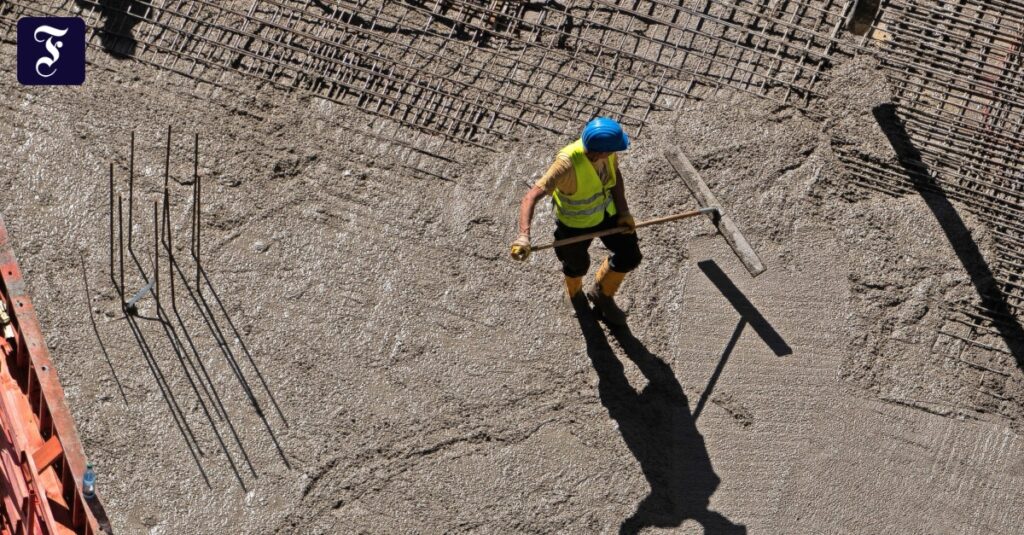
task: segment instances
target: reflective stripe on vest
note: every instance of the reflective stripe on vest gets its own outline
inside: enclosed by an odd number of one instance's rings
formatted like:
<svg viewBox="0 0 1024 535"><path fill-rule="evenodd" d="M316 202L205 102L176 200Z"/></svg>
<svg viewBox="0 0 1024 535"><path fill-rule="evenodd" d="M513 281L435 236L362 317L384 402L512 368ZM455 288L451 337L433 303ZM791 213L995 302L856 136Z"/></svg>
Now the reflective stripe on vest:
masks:
<svg viewBox="0 0 1024 535"><path fill-rule="evenodd" d="M616 163L615 155L610 155L606 163L609 175L608 184L603 184L593 165L586 156L581 139L563 148L559 153L569 158L572 163L576 178L576 191L571 195L555 190L552 195L554 208L559 221L572 228L587 228L596 226L602 222L606 210L611 216L617 214L611 191L617 181L615 169Z"/></svg>
<svg viewBox="0 0 1024 535"><path fill-rule="evenodd" d="M574 200L563 195L561 200L563 205L576 206L580 206L589 204L598 199L604 196L604 192L602 191L596 193L590 197L586 199L580 200Z"/></svg>
<svg viewBox="0 0 1024 535"><path fill-rule="evenodd" d="M604 211L611 203L612 199L608 196L598 205L588 208L579 210L575 210L563 208L560 214L572 217L578 217L587 216Z"/></svg>

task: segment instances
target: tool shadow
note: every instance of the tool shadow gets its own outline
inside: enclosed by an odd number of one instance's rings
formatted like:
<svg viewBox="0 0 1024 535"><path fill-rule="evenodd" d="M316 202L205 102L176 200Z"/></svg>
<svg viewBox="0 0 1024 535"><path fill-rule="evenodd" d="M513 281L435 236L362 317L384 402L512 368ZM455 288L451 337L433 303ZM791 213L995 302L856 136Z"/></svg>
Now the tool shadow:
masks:
<svg viewBox="0 0 1024 535"><path fill-rule="evenodd" d="M792 349L760 312L713 260L706 260L697 263L700 269L730 303L740 317L718 363L696 405L692 416L696 420L702 412L746 326L750 325L761 339L777 357L789 356L793 353Z"/></svg>
<svg viewBox="0 0 1024 535"><path fill-rule="evenodd" d="M649 352L627 327L613 329L611 333L625 354L640 370L649 383L639 392L629 384L622 363L616 355L602 328L589 308L577 308L577 318L586 342L587 352L599 377L598 389L601 402L616 423L625 443L640 464L651 491L639 504L633 514L621 523L619 534L635 534L648 527L670 528L680 526L686 519L693 519L703 527L705 534L746 534L746 528L709 509L710 498L719 486L721 480L715 473L703 438L698 431L685 394L673 371L664 360Z"/></svg>
<svg viewBox="0 0 1024 535"><path fill-rule="evenodd" d="M873 109L874 116L897 156L907 178L935 216L955 253L969 276L983 307L1020 369L1024 369L1024 329L1016 319L1004 293L966 225L923 159L921 153L914 145L904 123L897 114L896 106L890 103L878 106Z"/></svg>
<svg viewBox="0 0 1024 535"><path fill-rule="evenodd" d="M698 267L728 301L740 316L741 323L737 330L742 330L742 324L748 324L777 357L790 356L794 352L789 345L755 306L720 268L714 260L705 260L697 263Z"/></svg>

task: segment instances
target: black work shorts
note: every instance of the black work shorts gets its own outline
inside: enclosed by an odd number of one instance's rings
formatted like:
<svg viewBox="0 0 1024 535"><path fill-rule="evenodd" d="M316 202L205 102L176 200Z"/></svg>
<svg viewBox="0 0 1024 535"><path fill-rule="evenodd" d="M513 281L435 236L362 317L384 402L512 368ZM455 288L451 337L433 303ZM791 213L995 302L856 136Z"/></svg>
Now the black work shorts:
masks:
<svg viewBox="0 0 1024 535"><path fill-rule="evenodd" d="M615 271L625 273L633 270L640 264L642 257L639 247L638 239L635 233L626 234L621 233L605 236L600 238L605 246L611 251L610 268ZM578 277L586 274L590 265L590 258L588 250L593 239L555 248L556 257L561 261L564 275L571 277ZM616 227L616 217L605 214L603 221L596 226L582 229L569 227L557 221L554 236L556 240L569 238L596 231L612 228Z"/></svg>

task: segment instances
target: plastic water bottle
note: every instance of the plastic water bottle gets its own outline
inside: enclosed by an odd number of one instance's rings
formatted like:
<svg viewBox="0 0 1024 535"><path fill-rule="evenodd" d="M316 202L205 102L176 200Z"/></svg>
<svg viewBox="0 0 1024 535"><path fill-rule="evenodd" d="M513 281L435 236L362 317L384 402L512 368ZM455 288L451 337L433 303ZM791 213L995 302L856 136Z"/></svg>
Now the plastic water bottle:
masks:
<svg viewBox="0 0 1024 535"><path fill-rule="evenodd" d="M90 499L95 496L95 485L96 475L92 463L89 462L83 477L82 484L83 493L85 497Z"/></svg>

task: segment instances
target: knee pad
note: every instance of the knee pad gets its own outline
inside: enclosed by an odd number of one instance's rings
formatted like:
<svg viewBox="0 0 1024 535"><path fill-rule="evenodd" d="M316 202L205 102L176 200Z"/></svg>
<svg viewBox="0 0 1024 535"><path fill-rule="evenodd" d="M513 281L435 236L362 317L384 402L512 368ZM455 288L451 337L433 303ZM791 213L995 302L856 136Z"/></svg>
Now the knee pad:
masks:
<svg viewBox="0 0 1024 535"><path fill-rule="evenodd" d="M642 254L638 251L633 254L617 254L612 257L610 263L610 267L615 271L622 273L626 273L631 271L638 267L642 260Z"/></svg>
<svg viewBox="0 0 1024 535"><path fill-rule="evenodd" d="M581 265L572 265L568 263L563 262L563 274L568 277L582 277L586 275L589 269L589 263Z"/></svg>

